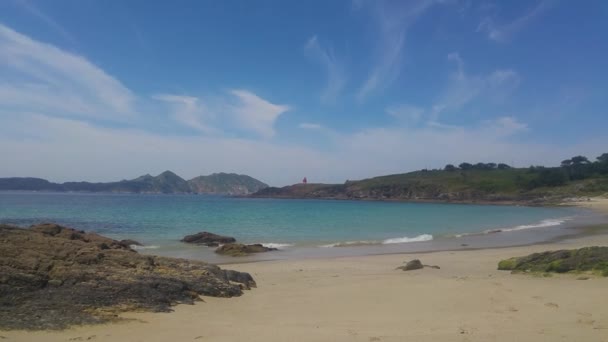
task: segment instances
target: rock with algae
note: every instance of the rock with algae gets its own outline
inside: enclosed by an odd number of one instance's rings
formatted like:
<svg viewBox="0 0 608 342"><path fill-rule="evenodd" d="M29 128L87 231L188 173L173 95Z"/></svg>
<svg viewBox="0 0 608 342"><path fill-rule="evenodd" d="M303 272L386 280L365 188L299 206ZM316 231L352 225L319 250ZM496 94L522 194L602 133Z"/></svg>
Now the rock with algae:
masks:
<svg viewBox="0 0 608 342"><path fill-rule="evenodd" d="M0 224L0 329L62 329L77 324L101 323L116 319L120 312L134 310L157 311L171 311L171 306L180 303L193 303L202 295L221 297L240 296L243 290L256 286L255 281L248 273L224 270L216 266L199 261L144 255L138 253L125 244L99 235L52 224L42 224L25 229Z"/></svg>
<svg viewBox="0 0 608 342"><path fill-rule="evenodd" d="M546 272L565 273L570 272L587 273L591 273L603 276L608 276L608 247L601 247L595 246L577 249L552 251L531 254L523 257L516 257L503 260L498 263L498 269L515 271L541 273Z"/></svg>

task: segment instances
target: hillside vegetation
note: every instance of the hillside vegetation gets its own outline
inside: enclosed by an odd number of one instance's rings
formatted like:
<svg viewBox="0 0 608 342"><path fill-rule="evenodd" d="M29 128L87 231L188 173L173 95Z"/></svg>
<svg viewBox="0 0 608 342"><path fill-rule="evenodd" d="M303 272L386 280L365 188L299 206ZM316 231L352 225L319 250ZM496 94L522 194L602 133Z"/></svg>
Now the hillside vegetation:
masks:
<svg viewBox="0 0 608 342"><path fill-rule="evenodd" d="M170 171L166 171L156 176L147 174L131 180L124 180L117 182L100 183L80 182L53 183L43 179L18 177L10 178L0 178L0 190L46 191L63 192L109 192L132 193L206 193L240 195L246 195L267 187L267 185L247 175L243 175L220 173L207 176L200 176L187 181Z"/></svg>
<svg viewBox="0 0 608 342"><path fill-rule="evenodd" d="M252 195L254 197L301 198L352 199L387 200L449 201L458 202L544 202L555 201L568 197L603 195L608 192L608 154L602 154L594 163L584 157L579 156L563 161L561 166L557 167L532 166L528 168L513 168L505 164L487 163L463 163L458 166L448 165L442 170L423 170L407 173L383 176L356 181L348 181L343 184L298 184L281 188L266 188Z"/></svg>

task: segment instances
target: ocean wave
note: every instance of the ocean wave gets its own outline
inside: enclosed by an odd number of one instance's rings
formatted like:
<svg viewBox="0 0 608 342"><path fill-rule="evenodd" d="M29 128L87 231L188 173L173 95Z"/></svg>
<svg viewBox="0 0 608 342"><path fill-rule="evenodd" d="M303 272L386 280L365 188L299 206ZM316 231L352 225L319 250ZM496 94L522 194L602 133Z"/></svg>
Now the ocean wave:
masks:
<svg viewBox="0 0 608 342"><path fill-rule="evenodd" d="M516 226L512 227L500 228L490 229L480 232L458 234L454 236L459 238L459 237L479 235L492 234L504 232L508 232L539 228L542 228L554 226L558 226L564 223L573 219L573 217L562 217L564 218L550 219L545 219L533 224L521 225Z"/></svg>
<svg viewBox="0 0 608 342"><path fill-rule="evenodd" d="M270 248L283 249L285 248L294 246L293 244L285 243L260 243L265 247Z"/></svg>
<svg viewBox="0 0 608 342"><path fill-rule="evenodd" d="M344 247L367 246L378 245L395 244L417 242L429 241L433 240L433 236L429 234L422 234L411 238L409 237L404 237L392 238L380 241L372 240L352 241L340 242L318 246L321 247L327 248L336 247Z"/></svg>
<svg viewBox="0 0 608 342"><path fill-rule="evenodd" d="M130 247L135 250L140 250L153 249L157 249L161 247L156 245L141 246L135 245L131 245Z"/></svg>
<svg viewBox="0 0 608 342"><path fill-rule="evenodd" d="M521 225L514 227L502 229L499 230L502 232L514 231L523 230L537 228L549 227L553 226L557 226L562 224L573 219L572 217L563 217L565 218L553 219L546 219L539 222L539 223L527 225Z"/></svg>
<svg viewBox="0 0 608 342"><path fill-rule="evenodd" d="M396 244L401 243L418 242L429 241L433 240L433 236L429 234L423 234L412 238L404 237L387 239L382 242L382 244Z"/></svg>
<svg viewBox="0 0 608 342"><path fill-rule="evenodd" d="M379 241L367 241L363 240L365 241L349 241L333 243L332 244L320 245L319 247L327 248L338 247L345 247L366 246L375 245L379 245L382 243Z"/></svg>

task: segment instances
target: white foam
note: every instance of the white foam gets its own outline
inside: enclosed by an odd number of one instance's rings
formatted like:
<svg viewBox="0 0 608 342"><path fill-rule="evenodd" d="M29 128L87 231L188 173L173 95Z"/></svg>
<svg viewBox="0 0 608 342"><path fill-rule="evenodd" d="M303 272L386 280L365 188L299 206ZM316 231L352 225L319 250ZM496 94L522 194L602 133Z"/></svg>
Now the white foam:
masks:
<svg viewBox="0 0 608 342"><path fill-rule="evenodd" d="M543 220L538 223L527 225L521 225L514 227L503 229L489 231L494 232L502 231L500 232L516 231L530 229L547 227L556 226L560 225L572 219L571 217L563 217L565 218L553 219L547 219Z"/></svg>
<svg viewBox="0 0 608 342"><path fill-rule="evenodd" d="M130 245L130 248L137 250L153 249L157 249L161 247L159 246L154 245L142 246L134 245Z"/></svg>
<svg viewBox="0 0 608 342"><path fill-rule="evenodd" d="M412 238L406 237L392 238L381 241L369 240L339 242L330 244L322 245L318 247L330 248L335 247L344 247L365 246L387 244L394 244L416 242L420 242L433 240L433 236L429 234L423 234Z"/></svg>
<svg viewBox="0 0 608 342"><path fill-rule="evenodd" d="M422 234L412 238L406 237L395 238L387 239L382 242L382 244L396 244L403 243L418 242L429 241L433 240L433 236L429 234Z"/></svg>
<svg viewBox="0 0 608 342"><path fill-rule="evenodd" d="M270 248L283 249L285 248L294 246L293 244L285 243L260 243L265 247Z"/></svg>
<svg viewBox="0 0 608 342"><path fill-rule="evenodd" d="M361 240L363 241L351 241L332 243L333 244L320 245L319 247L327 248L338 247L345 247L362 246L377 245L381 243L378 241Z"/></svg>
<svg viewBox="0 0 608 342"><path fill-rule="evenodd" d="M562 217L564 218L550 219L546 219L539 221L541 222L525 225L521 225L512 227L502 228L495 228L486 230L480 233L479 232L458 234L454 237L461 238L459 237L469 236L498 233L505 232L517 231L531 229L558 226L564 223L573 219L573 217Z"/></svg>

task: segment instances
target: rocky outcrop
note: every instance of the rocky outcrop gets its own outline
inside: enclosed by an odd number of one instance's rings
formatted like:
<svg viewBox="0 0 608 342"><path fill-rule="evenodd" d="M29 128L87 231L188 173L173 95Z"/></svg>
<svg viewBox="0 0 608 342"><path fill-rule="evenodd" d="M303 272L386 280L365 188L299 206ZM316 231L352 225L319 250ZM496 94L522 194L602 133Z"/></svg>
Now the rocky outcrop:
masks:
<svg viewBox="0 0 608 342"><path fill-rule="evenodd" d="M0 224L0 329L52 329L65 328L71 325L98 323L116 319L119 313L127 310L170 311L171 306L178 303L193 303L201 295L221 297L240 296L243 290L256 286L255 282L249 274L235 271L222 270L217 266L198 261L142 255L120 242L99 235L52 224L44 224L25 229Z"/></svg>
<svg viewBox="0 0 608 342"><path fill-rule="evenodd" d="M399 269L405 271L415 270L425 268L440 269L440 267L436 265L430 265L422 264L422 263L419 259L415 259L405 263L407 264L398 267L395 269Z"/></svg>
<svg viewBox="0 0 608 342"><path fill-rule="evenodd" d="M215 247L221 244L225 244L232 243L236 242L236 239L232 237L218 235L213 233L207 232L201 232L194 234L185 236L181 241L187 243L209 246L210 247Z"/></svg>
<svg viewBox="0 0 608 342"><path fill-rule="evenodd" d="M531 254L523 257L516 257L500 261L498 265L498 270L507 270L525 272L546 272L565 273L569 272L584 273L592 273L608 277L608 247L599 247L598 246L571 250L562 250Z"/></svg>
<svg viewBox="0 0 608 342"><path fill-rule="evenodd" d="M415 259L406 263L406 265L398 267L396 268L401 270L406 271L421 269L424 267L420 260L419 259Z"/></svg>
<svg viewBox="0 0 608 342"><path fill-rule="evenodd" d="M278 250L275 248L266 247L260 244L252 244L248 245L237 243L231 243L220 246L218 249L216 249L215 253L223 255L234 256L234 257L239 256L246 256L255 253L259 253Z"/></svg>

